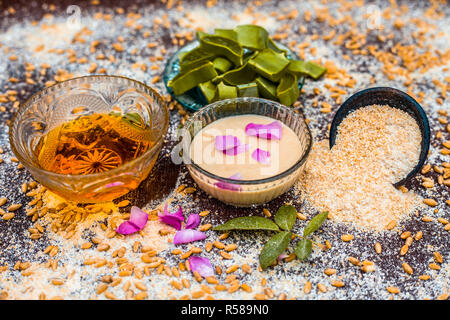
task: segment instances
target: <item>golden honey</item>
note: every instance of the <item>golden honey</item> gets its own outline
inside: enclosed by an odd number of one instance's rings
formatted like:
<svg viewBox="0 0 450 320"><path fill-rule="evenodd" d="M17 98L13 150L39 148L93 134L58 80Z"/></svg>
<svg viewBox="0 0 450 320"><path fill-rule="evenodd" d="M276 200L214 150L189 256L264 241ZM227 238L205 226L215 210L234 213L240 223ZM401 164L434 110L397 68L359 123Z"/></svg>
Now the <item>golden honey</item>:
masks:
<svg viewBox="0 0 450 320"><path fill-rule="evenodd" d="M34 151L39 164L43 169L60 174L77 175L83 175L100 173L111 170L137 158L153 146L151 129L147 127L138 114L127 114L123 115L118 113L102 114L97 114L86 115L62 124L52 129L40 138Z"/></svg>

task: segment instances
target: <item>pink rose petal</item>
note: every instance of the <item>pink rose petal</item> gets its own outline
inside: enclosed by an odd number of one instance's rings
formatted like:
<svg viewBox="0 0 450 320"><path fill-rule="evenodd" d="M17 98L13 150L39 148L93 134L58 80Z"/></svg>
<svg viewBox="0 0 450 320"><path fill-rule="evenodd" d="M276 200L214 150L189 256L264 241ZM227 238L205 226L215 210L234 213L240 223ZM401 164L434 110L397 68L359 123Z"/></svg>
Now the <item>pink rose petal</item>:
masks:
<svg viewBox="0 0 450 320"><path fill-rule="evenodd" d="M270 164L270 152L258 148L251 154L252 158L259 162L263 164Z"/></svg>
<svg viewBox="0 0 450 320"><path fill-rule="evenodd" d="M222 151L223 153L227 155L234 156L241 153L245 152L249 149L249 145L247 144L243 145L239 145L235 147L228 149Z"/></svg>
<svg viewBox="0 0 450 320"><path fill-rule="evenodd" d="M168 204L165 204L164 211L162 215L160 214L158 215L160 221L169 225L173 227L178 230L181 230L182 222L184 222L184 218L181 205L179 208L175 213L170 213L167 208L168 208Z"/></svg>
<svg viewBox="0 0 450 320"><path fill-rule="evenodd" d="M198 271L197 272L203 277L215 276L214 275L214 270L209 259L203 257L193 256L189 258L189 265L192 272Z"/></svg>
<svg viewBox="0 0 450 320"><path fill-rule="evenodd" d="M141 230L141 229L136 226L136 225L129 221L124 221L126 222L121 223L117 229L116 230L117 233L124 235L132 234L137 232Z"/></svg>
<svg viewBox="0 0 450 320"><path fill-rule="evenodd" d="M159 220L164 223L173 227L177 230L181 230L181 228L183 220L179 220L177 217L169 215L170 216L159 216Z"/></svg>
<svg viewBox="0 0 450 320"><path fill-rule="evenodd" d="M131 234L139 231L143 229L145 226L148 220L148 215L146 212L135 206L134 205L131 209L130 217L128 221L123 222L116 230L116 232L125 235Z"/></svg>
<svg viewBox="0 0 450 320"><path fill-rule="evenodd" d="M227 155L234 156L243 152L247 151L249 147L249 145L241 145L240 140L235 136L230 135L226 135L224 136L216 136L215 139L215 146L217 150L221 151L225 154Z"/></svg>
<svg viewBox="0 0 450 320"><path fill-rule="evenodd" d="M225 182L218 182L214 184L218 187L218 188L235 191L240 191L241 189L242 188L238 185ZM229 177L229 179L238 180L242 180L242 176L239 172Z"/></svg>
<svg viewBox="0 0 450 320"><path fill-rule="evenodd" d="M146 224L148 220L148 215L146 212L135 206L132 206L131 210L130 215L129 221L136 225L137 226L142 229Z"/></svg>
<svg viewBox="0 0 450 320"><path fill-rule="evenodd" d="M266 125L253 123L250 123L246 126L245 131L246 134L252 136L269 140L273 139L280 140L282 135L282 125L279 121L275 121L271 123Z"/></svg>
<svg viewBox="0 0 450 320"><path fill-rule="evenodd" d="M186 229L194 229L199 225L200 221L200 216L197 214L192 214L190 215L189 215L185 228Z"/></svg>
<svg viewBox="0 0 450 320"><path fill-rule="evenodd" d="M240 145L240 141L239 140L236 136L228 135L224 135L220 136L216 136L215 139L215 146L217 150L224 151L228 149L231 149L235 147Z"/></svg>
<svg viewBox="0 0 450 320"><path fill-rule="evenodd" d="M178 231L175 235L173 240L173 244L183 244L205 239L206 238L206 234L200 231L195 230L191 229L186 229Z"/></svg>

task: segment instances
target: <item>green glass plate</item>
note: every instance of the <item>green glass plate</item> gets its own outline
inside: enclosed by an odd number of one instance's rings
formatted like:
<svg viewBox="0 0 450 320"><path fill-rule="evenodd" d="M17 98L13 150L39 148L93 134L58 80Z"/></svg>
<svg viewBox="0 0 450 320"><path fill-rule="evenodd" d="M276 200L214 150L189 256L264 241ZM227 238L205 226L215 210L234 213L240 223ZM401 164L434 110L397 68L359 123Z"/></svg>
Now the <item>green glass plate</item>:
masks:
<svg viewBox="0 0 450 320"><path fill-rule="evenodd" d="M165 67L163 75L163 80L166 88L170 95L187 110L191 112L194 112L198 110L208 104L204 97L197 87L190 90L180 95L175 95L172 89L168 86L168 82L172 79L178 74L180 70L180 66L179 64L181 55L195 48L199 45L199 42L196 40L184 46L177 51L168 61ZM275 43L279 48L287 51L287 58L298 60L299 58L295 53L285 46L279 43ZM305 77L301 77L298 82L299 87L300 91L305 81Z"/></svg>

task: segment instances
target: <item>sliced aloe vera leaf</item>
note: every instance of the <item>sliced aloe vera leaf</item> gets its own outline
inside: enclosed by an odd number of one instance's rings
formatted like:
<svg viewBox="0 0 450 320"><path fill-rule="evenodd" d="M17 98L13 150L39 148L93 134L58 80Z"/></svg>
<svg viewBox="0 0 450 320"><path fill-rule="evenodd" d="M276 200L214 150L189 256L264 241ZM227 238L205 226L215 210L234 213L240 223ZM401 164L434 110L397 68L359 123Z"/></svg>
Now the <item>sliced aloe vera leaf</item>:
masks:
<svg viewBox="0 0 450 320"><path fill-rule="evenodd" d="M312 62L308 61L308 62L296 60L291 60L289 65L288 67L288 71L298 76L303 75L307 75L316 80L322 76L326 71L326 68L322 66Z"/></svg>
<svg viewBox="0 0 450 320"><path fill-rule="evenodd" d="M145 126L145 124L142 118L139 113L135 112L131 113L128 113L124 114L122 119L132 124L136 125L140 127Z"/></svg>
<svg viewBox="0 0 450 320"><path fill-rule="evenodd" d="M236 69L231 70L221 75L220 74L220 79L224 81L226 84L231 85L237 86L237 85L249 83L253 81L256 75L255 71L248 64L244 64L244 65Z"/></svg>
<svg viewBox="0 0 450 320"><path fill-rule="evenodd" d="M283 53L277 53L270 49L264 49L258 53L255 57L249 60L248 63L257 73L272 81L277 82L281 77L284 71L289 65L289 60L285 57Z"/></svg>
<svg viewBox="0 0 450 320"><path fill-rule="evenodd" d="M297 99L299 95L299 90L296 76L288 72L283 75L277 88L277 97L280 103L285 104L283 105L289 106L293 104Z"/></svg>
<svg viewBox="0 0 450 320"><path fill-rule="evenodd" d="M215 231L221 231L242 230L259 230L280 231L279 227L272 221L266 218L258 216L246 216L244 217L240 217L232 219L221 225L217 226L212 229Z"/></svg>
<svg viewBox="0 0 450 320"><path fill-rule="evenodd" d="M228 38L223 37L214 35L208 35L200 38L200 47L210 53L220 56L225 56L229 60L236 66L241 66L243 62L243 48L235 41Z"/></svg>
<svg viewBox="0 0 450 320"><path fill-rule="evenodd" d="M235 31L231 29L223 29L217 28L214 30L214 34L222 37L231 39L232 40L237 41L237 35L236 31Z"/></svg>
<svg viewBox="0 0 450 320"><path fill-rule="evenodd" d="M209 34L201 31L196 31L196 38L199 40L203 37Z"/></svg>
<svg viewBox="0 0 450 320"><path fill-rule="evenodd" d="M258 85L254 82L249 83L240 85L237 85L238 95L240 97L257 97L259 96L258 89Z"/></svg>
<svg viewBox="0 0 450 320"><path fill-rule="evenodd" d="M211 53L198 47L184 54L180 59L180 71L182 72L187 69L193 64L212 59L215 55Z"/></svg>
<svg viewBox="0 0 450 320"><path fill-rule="evenodd" d="M248 48L252 50L262 50L266 48L268 37L268 32L262 27L255 25L240 25L235 28L237 35L237 40L242 47Z"/></svg>
<svg viewBox="0 0 450 320"><path fill-rule="evenodd" d="M199 84L199 88L201 92L207 101L209 103L214 102L217 97L218 93L217 92L217 86L210 81L209 81Z"/></svg>
<svg viewBox="0 0 450 320"><path fill-rule="evenodd" d="M233 65L233 63L227 59L223 57L216 57L213 61L214 68L220 73L224 73L228 71Z"/></svg>
<svg viewBox="0 0 450 320"><path fill-rule="evenodd" d="M255 81L258 87L258 91L261 96L268 99L273 100L278 100L277 95L277 85L269 80L263 77L260 76L255 79Z"/></svg>
<svg viewBox="0 0 450 320"><path fill-rule="evenodd" d="M235 86L231 86L225 85L222 81L217 87L218 92L218 96L219 100L235 98L237 97L237 89Z"/></svg>
<svg viewBox="0 0 450 320"><path fill-rule="evenodd" d="M287 54L287 50L284 50L278 47L276 43L270 38L268 38L267 43L267 47L277 53L283 53L285 55Z"/></svg>
<svg viewBox="0 0 450 320"><path fill-rule="evenodd" d="M208 81L212 79L217 76L217 72L214 68L213 63L209 61L203 61L205 62L198 63L191 66L188 70L181 72L168 82L168 86L173 90L175 95L181 94L195 87L201 83Z"/></svg>

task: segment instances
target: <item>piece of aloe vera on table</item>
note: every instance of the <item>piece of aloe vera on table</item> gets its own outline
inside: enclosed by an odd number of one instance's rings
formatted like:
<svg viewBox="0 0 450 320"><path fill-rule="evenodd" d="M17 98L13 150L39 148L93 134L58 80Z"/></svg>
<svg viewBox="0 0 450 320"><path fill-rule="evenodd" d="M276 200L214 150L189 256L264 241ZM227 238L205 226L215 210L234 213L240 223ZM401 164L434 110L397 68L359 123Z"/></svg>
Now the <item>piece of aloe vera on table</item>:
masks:
<svg viewBox="0 0 450 320"><path fill-rule="evenodd" d="M293 104L297 99L299 95L299 90L297 81L297 77L293 74L288 72L283 75L277 88L277 97L280 103L285 104L283 105L289 106Z"/></svg>
<svg viewBox="0 0 450 320"><path fill-rule="evenodd" d="M283 53L286 57L287 51L287 50L282 49L278 47L276 43L270 38L268 38L267 43L267 48L268 48L272 50L277 53Z"/></svg>
<svg viewBox="0 0 450 320"><path fill-rule="evenodd" d="M326 68L322 66L312 62L308 61L290 60L290 63L288 67L288 71L298 76L303 75L307 75L312 78L316 80L322 76L326 71Z"/></svg>
<svg viewBox="0 0 450 320"><path fill-rule="evenodd" d="M255 25L240 25L235 28L237 35L237 40L240 45L245 48L248 48L252 50L262 50L266 48L268 39L268 32L262 27Z"/></svg>
<svg viewBox="0 0 450 320"><path fill-rule="evenodd" d="M254 79L256 75L255 71L247 63L240 67L236 69L231 70L219 76L219 78L227 84L230 85L236 86L242 84L253 82Z"/></svg>
<svg viewBox="0 0 450 320"><path fill-rule="evenodd" d="M289 64L289 60L285 57L283 53L277 53L270 49L265 49L260 51L257 55L248 61L248 63L257 73L274 82L278 82L283 73Z"/></svg>
<svg viewBox="0 0 450 320"><path fill-rule="evenodd" d="M197 48L185 53L180 59L180 72L182 72L187 69L191 65L204 61L211 60L214 56L215 55L202 49L197 47Z"/></svg>
<svg viewBox="0 0 450 320"><path fill-rule="evenodd" d="M255 81L258 87L258 91L261 96L268 99L273 100L278 100L277 95L277 84L274 83L267 79L263 77L260 76L255 79Z"/></svg>
<svg viewBox="0 0 450 320"><path fill-rule="evenodd" d="M237 92L237 88L234 86L229 86L225 84L222 82L220 82L217 87L218 93L218 98L219 100L235 98L238 96Z"/></svg>
<svg viewBox="0 0 450 320"><path fill-rule="evenodd" d="M232 40L237 41L237 35L236 31L235 31L231 29L223 29L217 28L214 30L214 34L223 37L228 38Z"/></svg>
<svg viewBox="0 0 450 320"><path fill-rule="evenodd" d="M210 103L216 100L217 96L218 96L217 87L212 81L209 81L199 84L199 88L201 92L205 98L208 103Z"/></svg>
<svg viewBox="0 0 450 320"><path fill-rule="evenodd" d="M201 83L208 81L216 77L217 73L214 67L212 62L208 61L203 61L195 64L191 64L189 68L185 71L181 72L168 82L168 86L173 90L175 95L182 94L191 89L195 87Z"/></svg>
<svg viewBox="0 0 450 320"><path fill-rule="evenodd" d="M258 85L254 82L250 82L252 83L240 84L242 85L237 85L238 95L240 97L257 97L259 96L258 89Z"/></svg>
<svg viewBox="0 0 450 320"><path fill-rule="evenodd" d="M213 61L214 68L220 73L222 74L228 71L233 65L233 63L227 59L223 57L216 57Z"/></svg>
<svg viewBox="0 0 450 320"><path fill-rule="evenodd" d="M241 66L243 63L243 48L239 44L239 43L231 39L215 35L204 35L200 40L200 47L210 53L219 56L225 56L229 60L236 66Z"/></svg>

